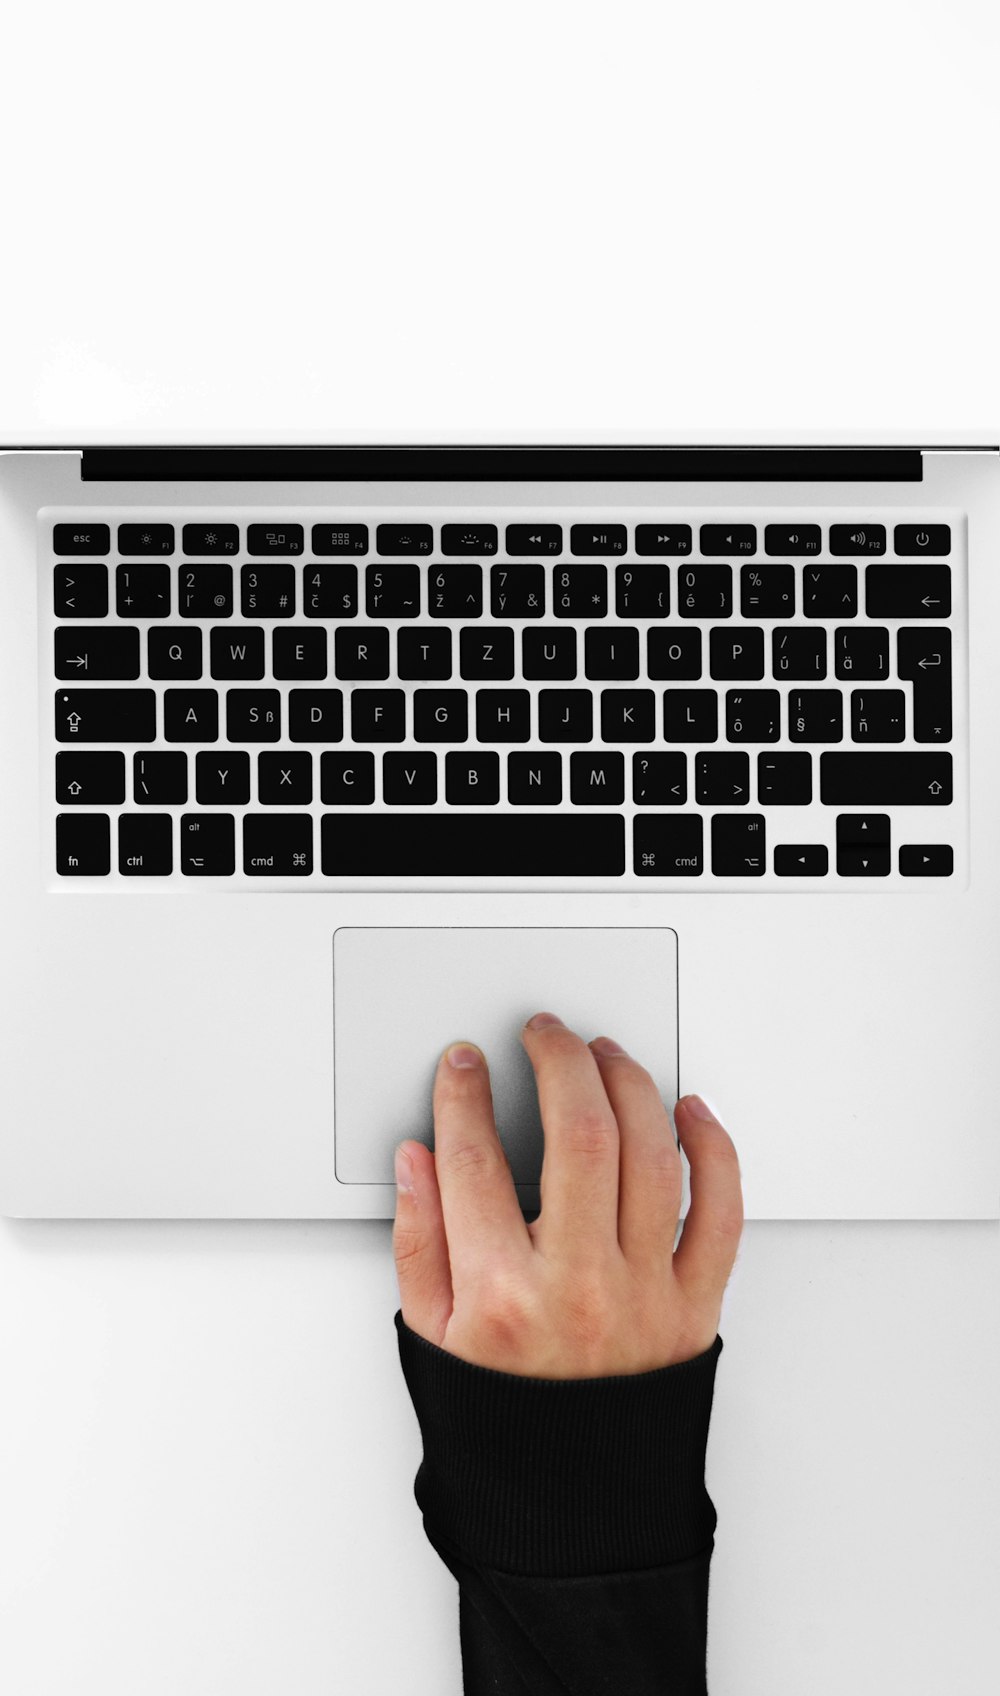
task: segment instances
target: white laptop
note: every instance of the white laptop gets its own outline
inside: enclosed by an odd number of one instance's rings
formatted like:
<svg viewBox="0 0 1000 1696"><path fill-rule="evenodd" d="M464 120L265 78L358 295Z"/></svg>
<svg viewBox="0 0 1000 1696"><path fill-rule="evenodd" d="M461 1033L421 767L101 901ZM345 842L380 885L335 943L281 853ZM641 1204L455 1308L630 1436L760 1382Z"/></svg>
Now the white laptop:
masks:
<svg viewBox="0 0 1000 1696"><path fill-rule="evenodd" d="M650 1067L668 1106L692 1089L714 1101L738 1144L748 1218L996 1218L1000 1213L1000 467L995 447L940 450L892 448L138 448L8 452L0 461L0 985L0 1209L23 1217L390 1218L395 1210L391 1152L402 1135L433 1140L430 1083L445 1044L468 1036L488 1052L500 1128L526 1213L537 1211L543 1136L519 1027L534 1010L551 1007L585 1036L612 1034Z"/></svg>

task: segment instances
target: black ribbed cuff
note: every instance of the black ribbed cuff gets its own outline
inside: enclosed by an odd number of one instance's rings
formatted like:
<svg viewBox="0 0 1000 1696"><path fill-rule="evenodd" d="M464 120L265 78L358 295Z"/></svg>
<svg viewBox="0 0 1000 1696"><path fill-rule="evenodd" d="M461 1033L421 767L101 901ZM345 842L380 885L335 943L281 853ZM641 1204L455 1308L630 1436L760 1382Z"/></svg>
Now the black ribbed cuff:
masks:
<svg viewBox="0 0 1000 1696"><path fill-rule="evenodd" d="M716 1512L704 1484L705 1455L721 1336L695 1359L643 1373L586 1379L534 1379L469 1364L413 1332L397 1310L395 1317L401 1364L420 1427L425 1452L413 1488L428 1529L449 1541L472 1561L507 1572L534 1575L588 1575L667 1565L696 1555L715 1537Z"/></svg>

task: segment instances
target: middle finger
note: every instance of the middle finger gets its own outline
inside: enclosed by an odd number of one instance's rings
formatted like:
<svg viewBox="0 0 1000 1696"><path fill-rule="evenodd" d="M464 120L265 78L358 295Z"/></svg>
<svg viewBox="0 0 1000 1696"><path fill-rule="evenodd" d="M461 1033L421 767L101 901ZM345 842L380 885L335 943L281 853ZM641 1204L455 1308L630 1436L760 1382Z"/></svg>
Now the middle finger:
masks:
<svg viewBox="0 0 1000 1696"><path fill-rule="evenodd" d="M541 1211L534 1231L539 1242L570 1256L617 1244L617 1225L620 1143L618 1127L595 1057L580 1036L558 1021L538 1025L529 1020L520 1034L535 1071L544 1136L544 1150L541 1180ZM552 1020L556 1016L536 1013L535 1019Z"/></svg>

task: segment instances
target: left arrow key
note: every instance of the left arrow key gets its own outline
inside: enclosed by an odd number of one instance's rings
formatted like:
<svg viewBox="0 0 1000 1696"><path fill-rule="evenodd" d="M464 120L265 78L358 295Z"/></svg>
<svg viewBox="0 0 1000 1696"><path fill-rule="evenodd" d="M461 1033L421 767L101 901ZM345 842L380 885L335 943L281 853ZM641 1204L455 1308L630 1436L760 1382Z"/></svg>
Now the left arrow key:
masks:
<svg viewBox="0 0 1000 1696"><path fill-rule="evenodd" d="M55 674L59 679L100 680L134 680L140 676L140 654L139 631L134 627L116 627L58 626L55 631Z"/></svg>

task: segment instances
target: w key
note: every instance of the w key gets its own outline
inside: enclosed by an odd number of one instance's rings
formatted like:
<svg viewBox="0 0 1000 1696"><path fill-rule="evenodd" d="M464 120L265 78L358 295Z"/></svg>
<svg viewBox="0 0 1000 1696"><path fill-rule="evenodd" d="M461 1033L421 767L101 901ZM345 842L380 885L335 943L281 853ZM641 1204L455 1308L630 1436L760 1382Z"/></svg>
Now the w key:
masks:
<svg viewBox="0 0 1000 1696"><path fill-rule="evenodd" d="M139 632L137 628L70 626L58 626L55 631L55 674L60 679L134 680L140 676Z"/></svg>

